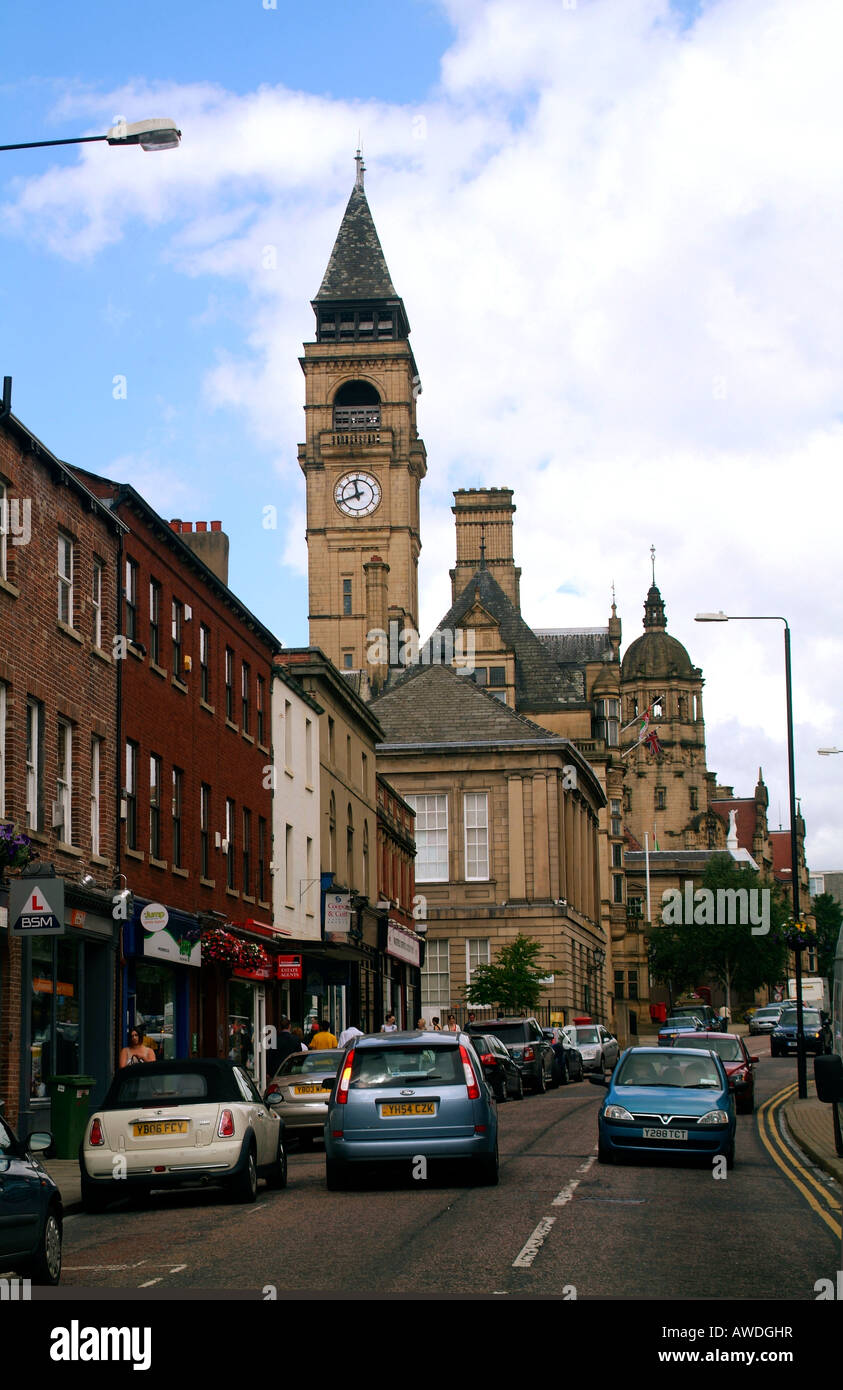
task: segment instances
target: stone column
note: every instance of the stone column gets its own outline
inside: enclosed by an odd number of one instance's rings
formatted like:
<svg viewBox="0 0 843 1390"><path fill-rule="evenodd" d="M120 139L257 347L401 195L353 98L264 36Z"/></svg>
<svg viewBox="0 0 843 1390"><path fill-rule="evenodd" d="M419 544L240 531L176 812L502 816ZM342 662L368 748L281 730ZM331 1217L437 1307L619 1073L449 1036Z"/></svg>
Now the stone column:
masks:
<svg viewBox="0 0 843 1390"><path fill-rule="evenodd" d="M523 784L522 777L508 777L508 816L509 888L508 897L512 900L526 900L526 891L525 839L524 828Z"/></svg>
<svg viewBox="0 0 843 1390"><path fill-rule="evenodd" d="M547 779L545 773L535 773L532 780L533 804L532 830L534 878L532 895L534 899L545 900L550 898L550 878Z"/></svg>

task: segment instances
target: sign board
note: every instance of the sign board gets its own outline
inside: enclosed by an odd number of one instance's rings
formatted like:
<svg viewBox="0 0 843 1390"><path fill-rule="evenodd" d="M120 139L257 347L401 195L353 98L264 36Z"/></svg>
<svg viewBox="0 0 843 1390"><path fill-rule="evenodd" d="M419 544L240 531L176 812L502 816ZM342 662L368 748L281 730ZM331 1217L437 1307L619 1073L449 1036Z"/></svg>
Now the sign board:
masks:
<svg viewBox="0 0 843 1390"><path fill-rule="evenodd" d="M26 937L40 935L63 935L65 931L64 908L65 881L58 877L16 879L11 883L9 893L9 909L10 935L14 937Z"/></svg>
<svg viewBox="0 0 843 1390"><path fill-rule="evenodd" d="M397 924L389 922L387 928L386 953L411 965L418 967L420 955L418 939L411 933Z"/></svg>
<svg viewBox="0 0 843 1390"><path fill-rule="evenodd" d="M325 896L325 931L326 937L335 936L343 936L347 937L351 926L351 895L347 893L340 893L328 892Z"/></svg>
<svg viewBox="0 0 843 1390"><path fill-rule="evenodd" d="M201 942L198 936L184 934L177 921L171 921L167 908L159 903L149 903L144 906L139 915L143 936L143 955L197 967L201 966Z"/></svg>
<svg viewBox="0 0 843 1390"><path fill-rule="evenodd" d="M276 977L279 979L302 979L302 960L301 956L291 955L278 955L276 962Z"/></svg>

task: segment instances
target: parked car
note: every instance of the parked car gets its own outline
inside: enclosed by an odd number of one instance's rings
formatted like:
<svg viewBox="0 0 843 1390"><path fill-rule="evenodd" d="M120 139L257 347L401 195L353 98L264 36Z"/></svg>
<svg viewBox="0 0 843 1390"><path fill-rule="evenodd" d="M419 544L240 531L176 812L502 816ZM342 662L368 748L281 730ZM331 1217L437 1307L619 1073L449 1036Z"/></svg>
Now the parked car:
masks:
<svg viewBox="0 0 843 1390"><path fill-rule="evenodd" d="M687 1015L668 1018L658 1032L658 1046L672 1046L675 1040L679 1035L692 1034L704 1031L704 1025L701 1019L695 1016Z"/></svg>
<svg viewBox="0 0 843 1390"><path fill-rule="evenodd" d="M267 1087L264 1098L265 1102L283 1117L286 1138L297 1137L301 1147L308 1147L314 1139L322 1139L330 1094L345 1052L345 1048L293 1053L284 1059Z"/></svg>
<svg viewBox="0 0 843 1390"><path fill-rule="evenodd" d="M545 1036L541 1026L535 1018L500 1018L485 1020L482 1025L474 1024L467 1029L469 1036L492 1034L503 1042L520 1071L525 1085L536 1093L544 1093L549 1085L555 1085L553 1048Z"/></svg>
<svg viewBox="0 0 843 1390"><path fill-rule="evenodd" d="M832 1050L831 1030L827 1016L823 1016L819 1010L803 1007L803 1032L806 1053L811 1052L817 1055L829 1054ZM791 1004L782 1010L779 1021L772 1031L770 1046L771 1056L786 1056L797 1049L797 1009Z"/></svg>
<svg viewBox="0 0 843 1390"><path fill-rule="evenodd" d="M581 1025L566 1025L564 1032L569 1041L581 1054L584 1071L588 1072L595 1071L602 1074L607 1068L612 1071L617 1064L620 1052L618 1041L603 1025L596 1024Z"/></svg>
<svg viewBox="0 0 843 1390"><path fill-rule="evenodd" d="M785 1005L781 1003L756 1009L749 1022L749 1031L751 1035L770 1034L777 1025Z"/></svg>
<svg viewBox="0 0 843 1390"><path fill-rule="evenodd" d="M722 1062L734 1097L737 1113L752 1113L754 1109L754 1078L753 1067L760 1059L756 1056L751 1056L739 1035L704 1032L692 1034L683 1034L677 1045L684 1050L690 1049L709 1050L715 1052Z"/></svg>
<svg viewBox="0 0 843 1390"><path fill-rule="evenodd" d="M11 1270L39 1285L59 1285L62 1259L63 1209L59 1188L36 1157L51 1146L54 1137L47 1131L34 1131L24 1141L18 1140L8 1124L0 1118L0 1271Z"/></svg>
<svg viewBox="0 0 843 1390"><path fill-rule="evenodd" d="M577 1048L573 1046L566 1035L563 1027L557 1026L544 1030L545 1034L553 1049L554 1055L554 1073L557 1084L565 1084L569 1081L582 1082L584 1075L584 1067L582 1055Z"/></svg>
<svg viewBox="0 0 843 1390"><path fill-rule="evenodd" d="M260 1176L276 1189L287 1186L287 1161L282 1120L264 1102L247 1071L234 1061L213 1059L175 1060L127 1066L117 1071L101 1106L88 1121L79 1155L83 1207L90 1212L100 1211L110 1202L127 1195L144 1198L155 1188L214 1183L224 1185L239 1202L254 1202ZM115 1177L114 1158L126 1160L125 1177Z"/></svg>
<svg viewBox="0 0 843 1390"><path fill-rule="evenodd" d="M413 1032L363 1036L347 1051L331 1096L324 1130L326 1153L326 1184L331 1191L346 1188L350 1173L370 1164L403 1162L408 1165L422 1157L429 1161L458 1160L467 1163L479 1184L493 1185L498 1182L498 1134L497 1107L471 1039L464 1033Z"/></svg>
<svg viewBox="0 0 843 1390"><path fill-rule="evenodd" d="M471 1033L471 1041L483 1067L484 1075L498 1102L504 1101L510 1096L519 1100L524 1098L524 1090L523 1077L520 1069L501 1040L494 1035Z"/></svg>
<svg viewBox="0 0 843 1390"><path fill-rule="evenodd" d="M598 1162L606 1164L634 1152L687 1154L708 1158L722 1154L729 1169L735 1164L735 1105L722 1061L712 1052L677 1047L669 1049L639 1047L626 1049L612 1078L589 1078L595 1083L609 1087L598 1114Z"/></svg>

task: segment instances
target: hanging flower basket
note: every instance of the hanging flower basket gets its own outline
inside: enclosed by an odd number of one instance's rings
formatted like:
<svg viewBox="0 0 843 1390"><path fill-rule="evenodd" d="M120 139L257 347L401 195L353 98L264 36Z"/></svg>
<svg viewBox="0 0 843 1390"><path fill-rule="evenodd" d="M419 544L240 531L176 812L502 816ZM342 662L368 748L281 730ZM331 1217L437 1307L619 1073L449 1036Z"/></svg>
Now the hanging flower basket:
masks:
<svg viewBox="0 0 843 1390"><path fill-rule="evenodd" d="M241 956L239 964L240 968L254 970L269 969L271 965L271 959L267 951L257 943L249 942L240 942Z"/></svg>
<svg viewBox="0 0 843 1390"><path fill-rule="evenodd" d="M0 876L10 871L20 870L28 864L33 857L33 853L30 839L24 834L18 832L12 824L4 823L0 825Z"/></svg>
<svg viewBox="0 0 843 1390"><path fill-rule="evenodd" d="M780 938L790 951L803 951L816 941L815 933L810 930L804 922L795 923L790 921L781 930Z"/></svg>
<svg viewBox="0 0 843 1390"><path fill-rule="evenodd" d="M202 957L204 961L212 961L232 967L237 967L240 963L240 941L230 933L221 928L213 928L203 932L201 940Z"/></svg>

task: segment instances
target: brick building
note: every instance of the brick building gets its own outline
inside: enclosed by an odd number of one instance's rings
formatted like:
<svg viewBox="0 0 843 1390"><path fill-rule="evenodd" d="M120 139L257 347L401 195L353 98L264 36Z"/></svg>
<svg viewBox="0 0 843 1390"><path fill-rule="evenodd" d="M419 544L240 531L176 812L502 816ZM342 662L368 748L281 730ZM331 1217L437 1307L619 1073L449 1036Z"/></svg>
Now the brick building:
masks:
<svg viewBox="0 0 843 1390"><path fill-rule="evenodd" d="M165 521L132 487L77 470L77 476L110 505L127 528L121 555L122 586L120 624L124 657L118 664L121 767L120 869L134 898L133 914L125 927L122 1030L141 1024L159 1056L236 1055L262 1080L266 1060L257 1042L278 1014L274 966L279 942L272 925L272 799L270 702L273 657L281 643L228 589L228 541L218 522Z"/></svg>
<svg viewBox="0 0 843 1390"><path fill-rule="evenodd" d="M111 914L118 862L115 834L117 769L117 666L112 659L112 641L117 625L120 549L125 525L90 489L13 415L0 426L0 820L26 833L43 864L65 880L65 929L63 935L10 938L8 918L8 875L0 875L0 1094L8 1117L24 1131L50 1127L49 1079L56 1074L89 1074L95 1078L94 1101L101 1096L113 1067L115 1030L115 967L120 925Z"/></svg>

